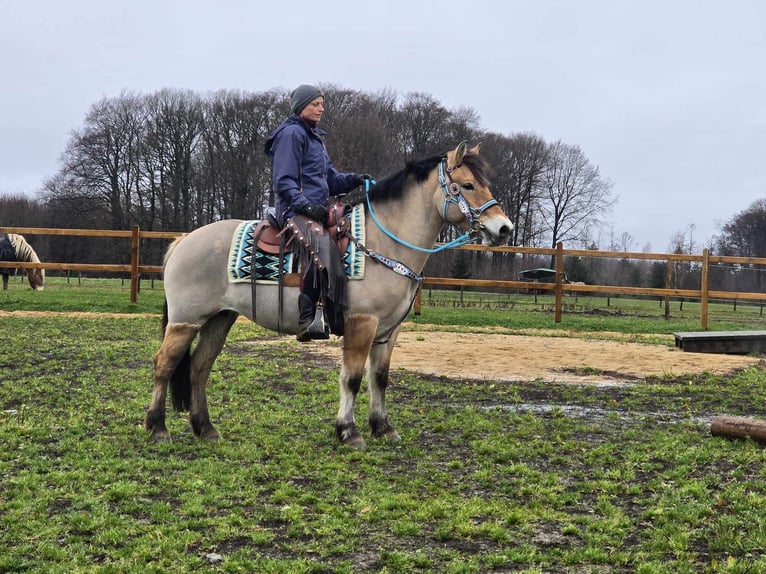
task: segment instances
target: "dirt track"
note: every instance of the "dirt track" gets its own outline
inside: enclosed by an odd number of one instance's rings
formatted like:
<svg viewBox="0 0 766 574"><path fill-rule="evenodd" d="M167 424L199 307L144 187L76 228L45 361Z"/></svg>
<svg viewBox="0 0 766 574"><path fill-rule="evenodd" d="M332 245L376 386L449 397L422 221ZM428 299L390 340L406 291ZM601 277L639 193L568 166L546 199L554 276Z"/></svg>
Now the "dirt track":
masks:
<svg viewBox="0 0 766 574"><path fill-rule="evenodd" d="M489 332L483 333L447 333L433 330L415 331L405 330L400 334L392 359L392 370L399 369L454 378L497 380L539 380L566 382L576 382L641 379L652 376L669 377L706 372L724 374L759 363L759 358L747 356L684 352L675 348L637 342L585 339L556 332L558 336L516 335ZM316 353L336 357L340 356L340 341L334 340L328 343L314 343ZM672 344L672 335L667 340Z"/></svg>

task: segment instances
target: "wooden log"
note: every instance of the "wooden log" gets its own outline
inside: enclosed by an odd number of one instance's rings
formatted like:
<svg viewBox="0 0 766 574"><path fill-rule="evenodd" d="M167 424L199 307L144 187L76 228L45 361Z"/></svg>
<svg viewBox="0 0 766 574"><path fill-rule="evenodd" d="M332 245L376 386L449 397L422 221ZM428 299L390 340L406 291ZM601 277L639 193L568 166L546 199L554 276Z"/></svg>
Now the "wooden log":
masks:
<svg viewBox="0 0 766 574"><path fill-rule="evenodd" d="M766 444L766 421L751 418L727 416L718 416L713 418L711 425L711 434L715 436L722 436L741 439L750 438L762 444Z"/></svg>

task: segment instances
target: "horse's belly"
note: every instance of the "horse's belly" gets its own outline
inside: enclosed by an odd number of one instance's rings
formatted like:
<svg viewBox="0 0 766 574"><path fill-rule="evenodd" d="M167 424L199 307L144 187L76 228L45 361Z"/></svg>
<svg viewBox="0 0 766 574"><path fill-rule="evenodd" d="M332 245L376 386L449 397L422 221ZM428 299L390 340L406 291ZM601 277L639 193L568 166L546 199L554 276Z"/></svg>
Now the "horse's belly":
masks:
<svg viewBox="0 0 766 574"><path fill-rule="evenodd" d="M252 312L253 294L251 283L232 284L228 291L225 303L226 307L234 310L265 328L286 333L296 333L298 325L298 315L297 300L299 293L298 288L289 287L283 288L282 301L282 317L279 316L279 291L276 285L257 283L255 289L255 312Z"/></svg>

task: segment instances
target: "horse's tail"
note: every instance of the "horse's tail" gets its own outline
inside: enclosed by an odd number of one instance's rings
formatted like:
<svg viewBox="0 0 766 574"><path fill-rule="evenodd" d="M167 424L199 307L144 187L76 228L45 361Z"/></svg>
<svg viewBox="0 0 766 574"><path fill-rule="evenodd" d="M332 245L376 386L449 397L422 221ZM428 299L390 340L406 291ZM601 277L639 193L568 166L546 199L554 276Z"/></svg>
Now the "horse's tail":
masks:
<svg viewBox="0 0 766 574"><path fill-rule="evenodd" d="M190 375L191 361L190 346L189 346L176 366L170 378L170 392L173 408L179 412L184 412L189 410L191 405L191 384ZM162 325L162 337L164 338L168 322L168 309L167 300L165 300L163 308Z"/></svg>
<svg viewBox="0 0 766 574"><path fill-rule="evenodd" d="M185 236L186 235L181 235L173 240L173 241L168 247L165 253L163 260L163 270L167 263L173 251Z"/></svg>

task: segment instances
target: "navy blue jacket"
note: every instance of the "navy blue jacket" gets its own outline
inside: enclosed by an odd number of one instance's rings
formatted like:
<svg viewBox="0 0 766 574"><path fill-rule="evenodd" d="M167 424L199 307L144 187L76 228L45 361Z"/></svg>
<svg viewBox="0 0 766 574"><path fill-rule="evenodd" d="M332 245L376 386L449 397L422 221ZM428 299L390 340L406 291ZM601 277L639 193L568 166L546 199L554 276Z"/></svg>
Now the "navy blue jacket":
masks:
<svg viewBox="0 0 766 574"><path fill-rule="evenodd" d="M312 204L327 205L329 195L347 193L359 185L359 176L354 173L342 173L337 171L331 162L323 141L324 131L318 128L313 128L296 115L291 115L271 134L265 145L264 151L272 160L272 183L275 194L275 205L278 222L283 225L288 217L294 214L295 208Z"/></svg>

